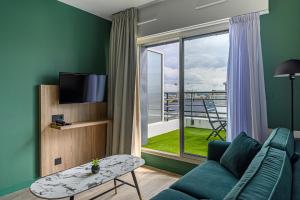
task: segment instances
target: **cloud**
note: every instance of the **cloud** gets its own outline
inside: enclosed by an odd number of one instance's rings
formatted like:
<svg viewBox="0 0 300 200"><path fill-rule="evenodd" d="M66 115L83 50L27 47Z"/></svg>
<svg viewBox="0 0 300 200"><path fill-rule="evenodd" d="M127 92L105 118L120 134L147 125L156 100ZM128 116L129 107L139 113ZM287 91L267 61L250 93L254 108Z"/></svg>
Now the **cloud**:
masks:
<svg viewBox="0 0 300 200"><path fill-rule="evenodd" d="M165 66L164 71L164 90L167 92L178 92L179 90L179 72L178 68L173 68Z"/></svg>
<svg viewBox="0 0 300 200"><path fill-rule="evenodd" d="M179 92L179 89L178 85L171 84L169 83L165 83L164 88L165 92Z"/></svg>
<svg viewBox="0 0 300 200"><path fill-rule="evenodd" d="M221 90L225 90L224 82L226 82L226 78L227 72L226 68L191 68L186 70L185 71L185 91L202 91Z"/></svg>
<svg viewBox="0 0 300 200"><path fill-rule="evenodd" d="M184 55L185 83L185 91L200 91L223 90L225 89L224 82L226 82L227 66L229 47L229 38L228 34L220 34L218 35L213 35L209 37L202 37L189 39L184 41L184 48L185 57ZM179 92L179 42L152 47L149 49L160 52L164 54L164 87L166 92Z"/></svg>
<svg viewBox="0 0 300 200"><path fill-rule="evenodd" d="M184 62L185 60L185 68L222 68L226 66L228 58L229 46L228 38L228 34L222 34L220 35L216 35L208 37L204 37L190 40L186 40L184 43L185 51Z"/></svg>
<svg viewBox="0 0 300 200"><path fill-rule="evenodd" d="M164 79L166 80L170 80L179 81L179 69L177 68L173 68L165 66L164 69Z"/></svg>
<svg viewBox="0 0 300 200"><path fill-rule="evenodd" d="M162 53L163 53L164 57L164 61L165 65L171 68L178 69L179 67L179 43L177 42L173 43L171 43L157 46L151 47L148 49L155 51Z"/></svg>

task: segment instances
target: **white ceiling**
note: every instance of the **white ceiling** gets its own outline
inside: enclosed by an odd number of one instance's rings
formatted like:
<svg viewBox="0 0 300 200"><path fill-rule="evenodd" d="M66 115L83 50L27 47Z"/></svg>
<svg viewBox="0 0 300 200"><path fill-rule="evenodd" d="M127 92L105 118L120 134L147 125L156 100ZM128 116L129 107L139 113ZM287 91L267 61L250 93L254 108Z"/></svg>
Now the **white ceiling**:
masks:
<svg viewBox="0 0 300 200"><path fill-rule="evenodd" d="M111 19L111 15L118 12L126 9L132 7L139 7L150 3L157 0L57 0L59 1L67 4L80 9L88 12L98 16L109 20Z"/></svg>

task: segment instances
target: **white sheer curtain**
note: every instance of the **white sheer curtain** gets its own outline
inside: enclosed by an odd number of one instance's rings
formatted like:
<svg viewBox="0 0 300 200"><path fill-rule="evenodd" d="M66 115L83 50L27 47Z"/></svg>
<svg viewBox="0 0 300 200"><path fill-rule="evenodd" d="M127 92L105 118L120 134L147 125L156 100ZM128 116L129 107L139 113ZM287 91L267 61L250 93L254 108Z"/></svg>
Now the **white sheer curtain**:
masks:
<svg viewBox="0 0 300 200"><path fill-rule="evenodd" d="M230 47L228 67L228 74L227 78L228 84L227 90L228 98L228 121L227 140L232 141L239 133L243 131L253 138L261 142L265 141L268 135L266 102L262 52L261 47L260 24L259 13L252 13L246 15L234 17L230 20Z"/></svg>

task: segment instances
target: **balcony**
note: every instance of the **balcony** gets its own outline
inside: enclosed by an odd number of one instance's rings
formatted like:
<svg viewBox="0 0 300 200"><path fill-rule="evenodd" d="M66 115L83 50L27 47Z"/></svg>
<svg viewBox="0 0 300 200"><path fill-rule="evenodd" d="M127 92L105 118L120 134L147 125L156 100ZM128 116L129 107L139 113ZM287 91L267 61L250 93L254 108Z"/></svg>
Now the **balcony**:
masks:
<svg viewBox="0 0 300 200"><path fill-rule="evenodd" d="M209 99L213 101L218 112L219 118L226 118L227 114L227 97L225 91L211 91L207 92L185 92L184 99L184 152L202 156L207 156L207 145L210 140L220 140L220 137L214 135L208 139L207 139L212 131L207 111L205 109L203 101L205 99ZM161 115L151 116L151 123L148 124L148 142L142 147L145 148L170 153L179 155L180 151L179 115L179 94L168 92L164 94L164 100L163 111L153 110L148 113L161 113ZM226 134L224 130L219 133L222 138L226 140ZM210 115L210 119L218 119L218 115Z"/></svg>

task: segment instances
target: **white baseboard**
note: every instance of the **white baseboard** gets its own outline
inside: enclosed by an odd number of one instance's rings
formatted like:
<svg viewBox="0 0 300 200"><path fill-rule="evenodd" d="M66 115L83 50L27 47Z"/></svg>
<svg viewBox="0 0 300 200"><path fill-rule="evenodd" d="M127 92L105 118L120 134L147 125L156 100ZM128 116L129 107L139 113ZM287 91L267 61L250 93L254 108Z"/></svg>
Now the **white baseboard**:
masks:
<svg viewBox="0 0 300 200"><path fill-rule="evenodd" d="M294 131L294 134L295 138L300 138L300 131Z"/></svg>

